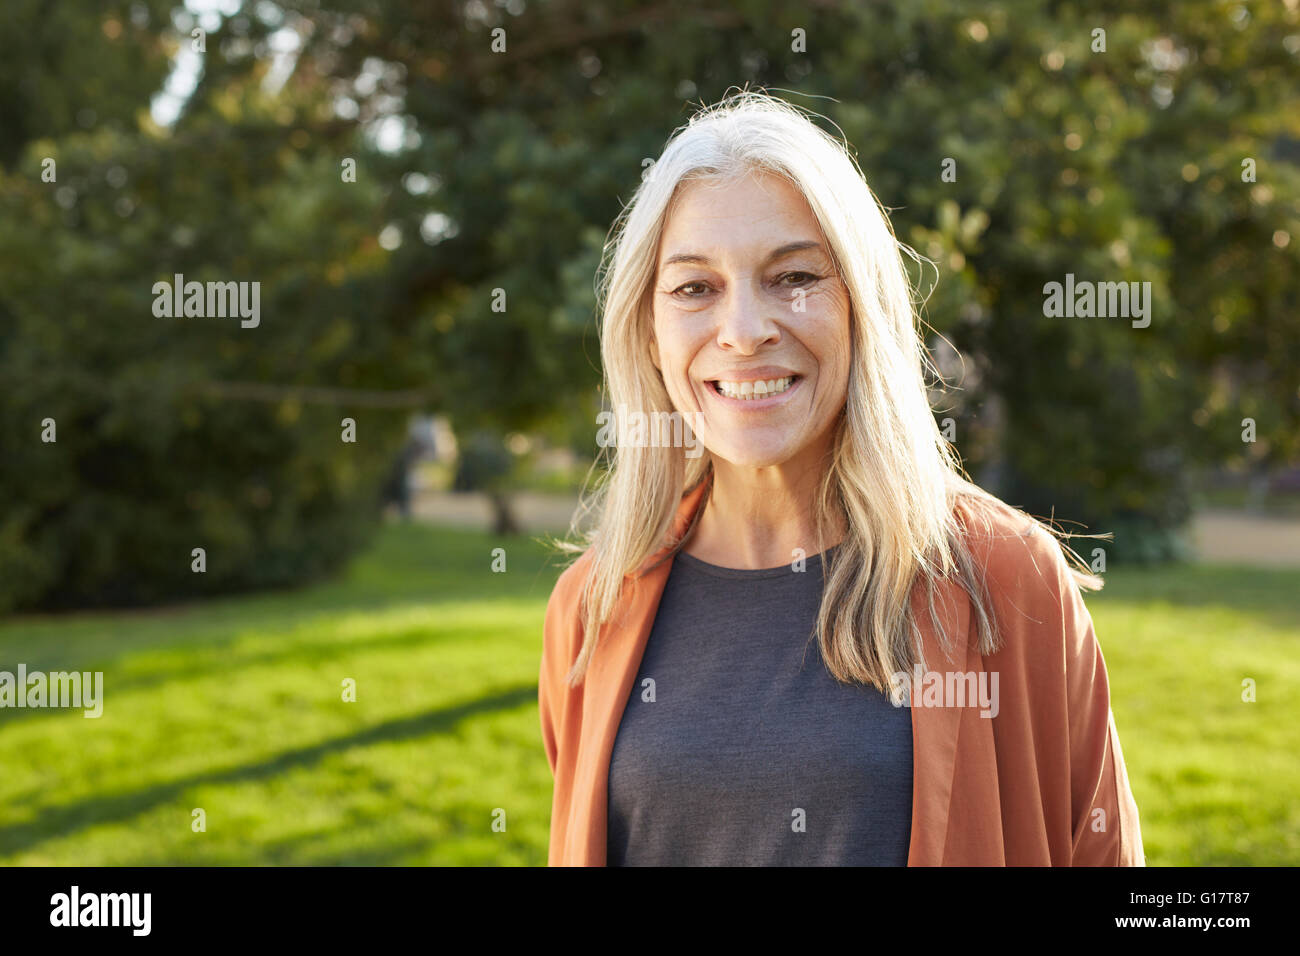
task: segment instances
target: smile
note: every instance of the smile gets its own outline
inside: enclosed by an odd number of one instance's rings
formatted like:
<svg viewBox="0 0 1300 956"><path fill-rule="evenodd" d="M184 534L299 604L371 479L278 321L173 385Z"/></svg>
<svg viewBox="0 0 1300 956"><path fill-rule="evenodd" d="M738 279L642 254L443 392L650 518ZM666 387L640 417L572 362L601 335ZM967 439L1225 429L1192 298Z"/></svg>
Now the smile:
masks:
<svg viewBox="0 0 1300 956"><path fill-rule="evenodd" d="M759 400L781 394L789 390L796 381L797 376L788 376L777 379L739 382L713 381L709 383L717 392L725 397L745 401Z"/></svg>

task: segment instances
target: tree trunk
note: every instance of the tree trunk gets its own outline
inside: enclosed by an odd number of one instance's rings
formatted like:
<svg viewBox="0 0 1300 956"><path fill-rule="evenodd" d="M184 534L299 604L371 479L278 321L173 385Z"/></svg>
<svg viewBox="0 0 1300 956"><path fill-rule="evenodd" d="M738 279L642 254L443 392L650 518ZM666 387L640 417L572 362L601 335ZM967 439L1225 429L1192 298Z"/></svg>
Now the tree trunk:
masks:
<svg viewBox="0 0 1300 956"><path fill-rule="evenodd" d="M493 511L493 534L500 536L511 536L521 534L521 529L511 507L509 496L502 492L488 492Z"/></svg>

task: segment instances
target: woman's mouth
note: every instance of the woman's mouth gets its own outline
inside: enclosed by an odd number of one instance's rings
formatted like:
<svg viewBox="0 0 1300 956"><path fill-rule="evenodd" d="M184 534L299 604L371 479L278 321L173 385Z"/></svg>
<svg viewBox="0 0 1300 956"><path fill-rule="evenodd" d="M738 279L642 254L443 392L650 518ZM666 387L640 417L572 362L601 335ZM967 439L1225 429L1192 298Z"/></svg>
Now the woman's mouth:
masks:
<svg viewBox="0 0 1300 956"><path fill-rule="evenodd" d="M765 380L753 380L738 382L723 380L713 380L706 382L714 393L725 400L752 406L765 406L771 401L787 394L801 381L802 376L791 375L783 377Z"/></svg>

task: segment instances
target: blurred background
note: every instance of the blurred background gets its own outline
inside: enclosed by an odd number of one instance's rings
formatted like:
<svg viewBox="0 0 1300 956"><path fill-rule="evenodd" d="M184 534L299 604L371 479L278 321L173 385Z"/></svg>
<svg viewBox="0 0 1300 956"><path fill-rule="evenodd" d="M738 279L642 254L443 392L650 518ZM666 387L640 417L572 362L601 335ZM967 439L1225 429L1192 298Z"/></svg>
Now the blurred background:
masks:
<svg viewBox="0 0 1300 956"><path fill-rule="evenodd" d="M543 608L561 564L542 535L565 530L594 455L601 399L594 280L606 231L675 128L733 86L768 87L841 129L902 239L930 261L914 272L935 361L953 387L935 392L936 414L975 479L1016 506L1115 537L1079 549L1108 582L1089 602L1111 674L1113 704L1153 866L1300 862L1300 770L1294 757L1300 678L1300 0L1150 2L672 3L450 0L136 0L132 2L5 0L0 18L0 670L103 672L103 717L66 709L0 709L0 863L12 864L544 864L551 788L535 710ZM1151 283L1151 322L1045 316L1044 285L1079 280ZM260 283L260 320L156 314L154 284L187 281Z"/></svg>

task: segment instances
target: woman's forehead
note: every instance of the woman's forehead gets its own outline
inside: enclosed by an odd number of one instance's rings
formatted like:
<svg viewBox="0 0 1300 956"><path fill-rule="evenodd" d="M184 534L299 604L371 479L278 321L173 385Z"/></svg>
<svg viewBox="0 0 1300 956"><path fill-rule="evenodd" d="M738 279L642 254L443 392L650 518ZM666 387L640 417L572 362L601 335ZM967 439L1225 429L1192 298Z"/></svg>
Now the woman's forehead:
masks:
<svg viewBox="0 0 1300 956"><path fill-rule="evenodd" d="M798 187L787 178L772 171L752 168L739 173L696 175L685 177L675 189L666 214L670 218L684 208L692 209L731 205L740 202L760 201L764 203L807 209L807 203Z"/></svg>
<svg viewBox="0 0 1300 956"><path fill-rule="evenodd" d="M675 261L702 261L723 248L748 251L767 256L779 248L782 255L807 249L825 251L818 223L801 192L787 181L769 174L762 180L699 184L695 181L688 182L667 212L659 246L658 265L665 267Z"/></svg>

